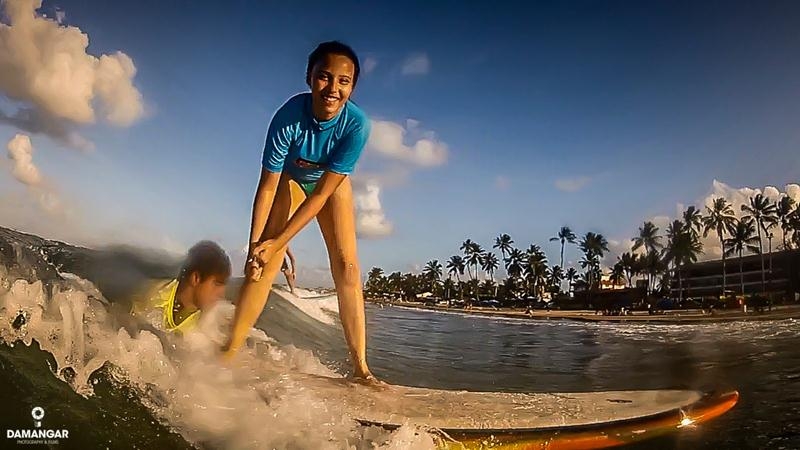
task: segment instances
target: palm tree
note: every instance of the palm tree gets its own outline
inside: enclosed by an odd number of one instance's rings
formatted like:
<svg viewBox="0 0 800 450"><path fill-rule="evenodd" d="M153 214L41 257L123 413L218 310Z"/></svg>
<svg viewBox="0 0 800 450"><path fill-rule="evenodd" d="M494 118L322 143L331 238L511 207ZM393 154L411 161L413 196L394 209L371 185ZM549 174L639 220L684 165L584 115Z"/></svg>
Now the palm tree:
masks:
<svg viewBox="0 0 800 450"><path fill-rule="evenodd" d="M512 248L507 258L506 263L506 269L510 278L518 278L522 275L523 267L523 263L526 257L524 252L516 248Z"/></svg>
<svg viewBox="0 0 800 450"><path fill-rule="evenodd" d="M566 272L565 277L568 283L568 288L569 292L572 292L573 284L575 280L576 280L578 275L577 271L574 267L570 267Z"/></svg>
<svg viewBox="0 0 800 450"><path fill-rule="evenodd" d="M517 288L516 279L510 276L505 278L502 284L503 284L504 293L506 298L512 298L512 299L517 297Z"/></svg>
<svg viewBox="0 0 800 450"><path fill-rule="evenodd" d="M602 234L590 232L587 232L580 242L579 245L584 253L589 252L594 256L601 259L609 250L608 247L608 241Z"/></svg>
<svg viewBox="0 0 800 450"><path fill-rule="evenodd" d="M366 283L365 290L374 294L382 291L383 277L384 272L382 268L376 267L372 267L368 274Z"/></svg>
<svg viewBox="0 0 800 450"><path fill-rule="evenodd" d="M493 275L499 266L499 261L494 253L490 252L486 252L481 260L481 268L485 271L494 285L494 279ZM497 292L499 288L499 285L495 284L495 291L494 296L497 297Z"/></svg>
<svg viewBox="0 0 800 450"><path fill-rule="evenodd" d="M394 294L401 292L402 286L402 276L401 272L397 271L390 274L387 278L387 289Z"/></svg>
<svg viewBox="0 0 800 450"><path fill-rule="evenodd" d="M612 268L609 279L612 284L615 285L624 284L626 279L626 270L621 261L618 261Z"/></svg>
<svg viewBox="0 0 800 450"><path fill-rule="evenodd" d="M635 251L643 247L645 251L645 261L651 264L646 264L648 269L648 295L654 286L653 278L655 274L653 270L655 266L650 255L655 253L663 247L660 241L661 237L658 233L659 229L651 221L647 221L639 228L639 232L638 236L632 239L634 243L632 250Z"/></svg>
<svg viewBox="0 0 800 450"><path fill-rule="evenodd" d="M549 270L548 278L548 282L551 287L554 288L556 293L560 293L561 286L564 276L564 271L560 266L556 265Z"/></svg>
<svg viewBox="0 0 800 450"><path fill-rule="evenodd" d="M466 259L466 263L468 267L472 266L474 270L474 279L478 279L478 267L480 264L483 257L484 251L480 245L474 242L471 242L468 249L468 255Z"/></svg>
<svg viewBox="0 0 800 450"><path fill-rule="evenodd" d="M642 261L647 270L648 277L647 292L648 296L652 292L655 286L654 277L657 271L658 263L658 257L657 253L663 246L660 241L661 237L658 233L659 229L650 221L646 221L639 229L639 235L631 240L635 243L631 249L635 251L642 247L645 251Z"/></svg>
<svg viewBox="0 0 800 450"><path fill-rule="evenodd" d="M752 219L741 219L730 231L731 237L725 240L726 244L728 248L727 252L729 256L735 254L739 256L739 266L741 289L741 294L744 295L743 266L743 252L747 250L751 252L759 252L761 249L760 245L755 245L759 239L756 235L756 227Z"/></svg>
<svg viewBox="0 0 800 450"><path fill-rule="evenodd" d="M482 292L486 295L491 295L492 292L495 292L494 298L496 294L498 288L494 281L489 279L485 279L479 286L479 293Z"/></svg>
<svg viewBox="0 0 800 450"><path fill-rule="evenodd" d="M720 197L714 200L711 207L706 207L706 215L703 219L704 230L703 235L705 238L711 230L715 231L719 240L722 252L722 264L723 272L722 295L725 295L727 284L726 260L727 254L725 244L725 234L730 232L737 222L732 206L724 198Z"/></svg>
<svg viewBox="0 0 800 450"><path fill-rule="evenodd" d="M605 237L600 233L587 232L585 236L580 240L579 245L580 250L585 254L580 263L582 267L586 269L586 280L590 290L599 282L600 268L600 261L604 255L608 250L608 243Z"/></svg>
<svg viewBox="0 0 800 450"><path fill-rule="evenodd" d="M583 272L585 273L578 274L575 282L574 283L574 290L582 290L589 291L590 287L589 278L591 276L589 272Z"/></svg>
<svg viewBox="0 0 800 450"><path fill-rule="evenodd" d="M539 287L543 285L546 279L547 265L547 258L538 245L532 244L526 252L526 260L527 264L523 266L526 279L527 279L529 288L532 288L532 293L539 298Z"/></svg>
<svg viewBox="0 0 800 450"><path fill-rule="evenodd" d="M441 263L437 260L430 260L426 265L423 270L423 274L430 283L431 291L433 291L433 287L440 282L442 275L442 267Z"/></svg>
<svg viewBox="0 0 800 450"><path fill-rule="evenodd" d="M762 231L768 236L770 235L768 224L776 222L777 207L766 197L760 193L754 196L749 198L749 205L746 204L741 206L742 213L747 213L741 218L746 219L753 219L757 228L762 277L762 292L766 289L766 283L764 262L762 238ZM771 236L770 238L770 247L771 245Z"/></svg>
<svg viewBox="0 0 800 450"><path fill-rule="evenodd" d="M505 260L506 254L511 252L512 246L514 242L508 234L502 234L496 238L493 247L498 249L501 251L502 259Z"/></svg>
<svg viewBox="0 0 800 450"><path fill-rule="evenodd" d="M629 252L625 252L618 257L618 262L621 263L626 275L628 287L631 288L632 286L632 277L637 273L638 269L638 254Z"/></svg>
<svg viewBox="0 0 800 450"><path fill-rule="evenodd" d="M419 294L423 287L421 277L418 276L412 273L407 273L402 276L401 286L400 290L402 291L404 297L408 299L416 301L417 297L417 294Z"/></svg>
<svg viewBox="0 0 800 450"><path fill-rule="evenodd" d="M679 300L683 299L682 295L683 291L681 270L684 265L691 263L696 262L698 255L702 254L703 248L698 236L692 227L676 219L668 228L667 232L668 244L664 252L664 262L673 264L679 283Z"/></svg>
<svg viewBox="0 0 800 450"><path fill-rule="evenodd" d="M498 269L499 265L499 261L494 253L490 252L486 252L483 256L480 262L482 270L484 270L491 280L494 281L493 274Z"/></svg>
<svg viewBox="0 0 800 450"><path fill-rule="evenodd" d="M683 214L683 221L695 237L699 237L700 232L703 228L703 218L701 213L696 207L692 205L685 210Z"/></svg>
<svg viewBox="0 0 800 450"><path fill-rule="evenodd" d="M557 236L550 238L550 241L560 241L561 248L560 255L560 267L564 267L564 249L566 243L576 243L577 238L570 228L566 226L562 226Z"/></svg>
<svg viewBox="0 0 800 450"><path fill-rule="evenodd" d="M472 279L472 275L470 271L469 266L471 265L469 261L467 261L474 251L474 247L475 243L470 239L466 239L462 244L460 248L464 255L466 266L467 273L469 278Z"/></svg>
<svg viewBox="0 0 800 450"><path fill-rule="evenodd" d="M464 274L465 267L465 263L463 258L459 255L451 256L446 265L448 272L449 276L455 275L457 279L458 285L461 290L461 296L463 299L463 289L461 284L460 275Z"/></svg>
<svg viewBox="0 0 800 450"><path fill-rule="evenodd" d="M664 266L658 251L653 250L640 257L640 266L648 276L647 295L651 294L655 289L656 285L656 275L662 271Z"/></svg>
<svg viewBox="0 0 800 450"><path fill-rule="evenodd" d="M661 249L663 246L660 242L661 236L657 235L659 230L651 221L646 221L639 229L639 235L635 238L632 239L634 243L633 248L634 252L640 248L644 247L646 253L647 253Z"/></svg>
<svg viewBox="0 0 800 450"><path fill-rule="evenodd" d="M790 221L791 225L792 233L791 245L796 248L800 247L800 205L798 205L790 217Z"/></svg>
<svg viewBox="0 0 800 450"><path fill-rule="evenodd" d="M448 279L445 279L442 286L444 290L445 294L444 296L447 301L448 299L448 306L449 304L450 297L449 293L455 290L457 286L455 284L452 280L451 278L446 278Z"/></svg>
<svg viewBox="0 0 800 450"><path fill-rule="evenodd" d="M779 221L782 232L782 238L783 250L788 249L787 243L789 234L792 232L792 215L794 211L794 207L795 203L793 199L787 195L783 195L776 205L776 215Z"/></svg>
<svg viewBox="0 0 800 450"><path fill-rule="evenodd" d="M446 265L448 272L449 276L456 276L458 282L460 282L460 275L464 275L465 266L464 259L459 255L451 256Z"/></svg>

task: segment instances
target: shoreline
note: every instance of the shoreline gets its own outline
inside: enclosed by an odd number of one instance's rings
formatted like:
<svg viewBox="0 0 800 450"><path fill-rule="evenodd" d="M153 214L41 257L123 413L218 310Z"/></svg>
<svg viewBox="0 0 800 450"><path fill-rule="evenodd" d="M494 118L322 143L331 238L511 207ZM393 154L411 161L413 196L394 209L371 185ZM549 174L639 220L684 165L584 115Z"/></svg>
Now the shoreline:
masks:
<svg viewBox="0 0 800 450"><path fill-rule="evenodd" d="M744 321L755 321L800 319L800 305L786 305L774 306L771 311L745 313L739 310L725 310L712 313L703 313L699 310L683 310L661 314L651 315L644 311L637 311L630 315L620 316L601 315L589 310L535 310L530 314L526 314L524 309L498 309L475 307L469 310L434 306L426 306L418 303L397 301L393 302L382 302L368 301L376 305L380 305L440 312L470 315L535 320L563 320L583 322L626 323L652 323L669 324L710 323Z"/></svg>

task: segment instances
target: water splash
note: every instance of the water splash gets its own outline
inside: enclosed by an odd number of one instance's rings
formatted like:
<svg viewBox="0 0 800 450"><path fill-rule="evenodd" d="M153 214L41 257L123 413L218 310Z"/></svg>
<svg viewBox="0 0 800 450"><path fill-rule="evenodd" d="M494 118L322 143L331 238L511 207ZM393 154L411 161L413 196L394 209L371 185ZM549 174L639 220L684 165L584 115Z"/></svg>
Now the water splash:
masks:
<svg viewBox="0 0 800 450"><path fill-rule="evenodd" d="M84 396L93 395L90 375L107 362L111 364L114 380L135 388L140 400L159 419L192 443L217 448L309 448L324 449L401 448L423 449L434 448L434 437L409 424L391 432L380 428L359 426L342 403L322 395L285 375L298 372L328 376L339 376L309 351L278 343L261 330L253 330L249 339L252 346L244 350L235 364L226 368L217 363L217 356L234 309L230 303L222 302L200 320L197 331L182 338L147 330L130 330L117 326L118 320L109 310L105 298L90 282L68 275L65 280L45 287L40 280L30 283L24 280L3 283L6 288L0 291L0 337L6 345L39 343L42 349L52 354L56 362L53 375L70 384L75 391ZM315 299L289 298L294 303L310 302L303 311L313 307L324 313L321 306L331 298L314 305Z"/></svg>

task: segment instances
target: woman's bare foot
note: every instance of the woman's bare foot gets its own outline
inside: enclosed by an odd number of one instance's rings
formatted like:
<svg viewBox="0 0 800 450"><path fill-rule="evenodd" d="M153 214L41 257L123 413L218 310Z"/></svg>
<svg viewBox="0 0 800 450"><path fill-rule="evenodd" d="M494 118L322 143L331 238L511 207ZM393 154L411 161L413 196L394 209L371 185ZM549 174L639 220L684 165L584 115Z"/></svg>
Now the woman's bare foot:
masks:
<svg viewBox="0 0 800 450"><path fill-rule="evenodd" d="M350 377L349 380L354 383L363 385L375 388L384 389L388 388L390 385L384 381L377 379L371 372L367 372L362 374L356 374Z"/></svg>
<svg viewBox="0 0 800 450"><path fill-rule="evenodd" d="M236 356L238 351L229 347L229 344L225 344L221 349L221 353L217 356L220 363L226 366L230 365Z"/></svg>

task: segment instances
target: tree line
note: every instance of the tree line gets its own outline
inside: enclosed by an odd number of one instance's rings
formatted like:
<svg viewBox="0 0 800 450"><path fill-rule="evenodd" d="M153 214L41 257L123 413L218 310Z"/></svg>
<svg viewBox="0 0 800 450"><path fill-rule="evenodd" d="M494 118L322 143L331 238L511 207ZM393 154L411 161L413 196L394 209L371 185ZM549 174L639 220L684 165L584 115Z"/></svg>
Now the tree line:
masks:
<svg viewBox="0 0 800 450"><path fill-rule="evenodd" d="M426 291L442 299L486 298L509 299L534 297L541 298L546 291L556 296L576 290L599 290L602 275L601 260L609 251L607 239L600 233L588 232L579 237L566 225L548 240L560 243L559 263L550 265L540 246L532 243L523 251L508 234L499 234L489 250L469 238L460 245L460 253L452 256L443 264L437 259L428 261L420 273L385 272L376 266L369 271L364 290L371 296L392 294L411 299ZM766 273L772 269L773 244L779 249L800 249L800 206L785 194L774 201L760 193L749 198L737 217L732 204L724 198L717 198L702 211L691 205L665 228L664 233L651 221L645 221L632 241L632 250L619 255L615 264L605 271L612 283L632 287L634 279L643 279L648 296L657 291L668 292L670 283L676 278L682 294L682 268L696 261L705 252L701 237L711 236L718 242L722 252L722 293L728 290L727 261L734 256L738 259L740 274L743 256L748 253L760 254L762 291L766 289ZM576 267L564 268L564 250L569 245L576 245L582 255ZM506 277L501 280L494 278L502 262ZM782 231L781 242L773 243L777 229ZM744 279L740 276L738 289L744 294Z"/></svg>

